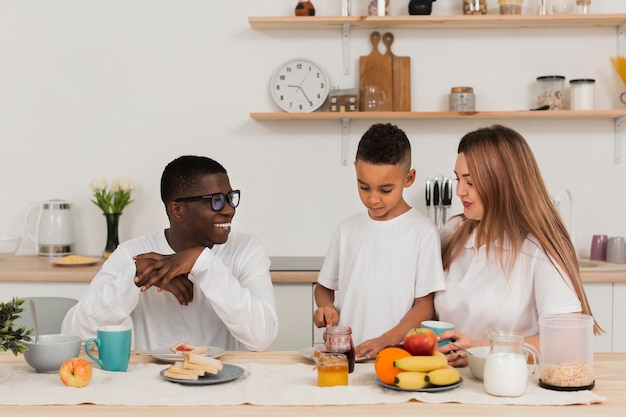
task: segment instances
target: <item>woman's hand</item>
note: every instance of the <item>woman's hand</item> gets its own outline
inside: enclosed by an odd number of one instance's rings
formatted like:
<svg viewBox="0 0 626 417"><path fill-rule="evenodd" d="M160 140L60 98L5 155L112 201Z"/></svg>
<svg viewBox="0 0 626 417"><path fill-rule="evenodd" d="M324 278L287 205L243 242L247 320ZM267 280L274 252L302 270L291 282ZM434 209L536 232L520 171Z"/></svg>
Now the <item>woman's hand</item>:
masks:
<svg viewBox="0 0 626 417"><path fill-rule="evenodd" d="M467 353L462 349L468 349L472 347L486 345L486 342L473 340L463 333L453 330L447 330L438 335L438 340L444 340L449 339L451 342L439 347L438 350L446 355L450 366L459 367L468 365Z"/></svg>

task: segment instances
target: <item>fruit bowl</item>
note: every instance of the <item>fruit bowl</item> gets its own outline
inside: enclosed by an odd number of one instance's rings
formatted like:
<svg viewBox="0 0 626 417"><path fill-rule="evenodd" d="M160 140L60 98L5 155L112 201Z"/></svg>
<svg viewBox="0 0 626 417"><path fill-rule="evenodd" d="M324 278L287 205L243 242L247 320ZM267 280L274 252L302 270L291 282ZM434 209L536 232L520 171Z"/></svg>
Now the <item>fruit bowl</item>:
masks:
<svg viewBox="0 0 626 417"><path fill-rule="evenodd" d="M38 372L43 373L58 373L61 366L67 359L78 357L80 352L81 340L80 336L65 334L48 334L39 336L39 343L35 343L35 337L32 335L32 341L23 343L29 348L24 353L24 357L27 363Z"/></svg>
<svg viewBox="0 0 626 417"><path fill-rule="evenodd" d="M0 235L0 258L8 257L14 254L18 249L20 245L21 241L21 237L17 236L9 235Z"/></svg>

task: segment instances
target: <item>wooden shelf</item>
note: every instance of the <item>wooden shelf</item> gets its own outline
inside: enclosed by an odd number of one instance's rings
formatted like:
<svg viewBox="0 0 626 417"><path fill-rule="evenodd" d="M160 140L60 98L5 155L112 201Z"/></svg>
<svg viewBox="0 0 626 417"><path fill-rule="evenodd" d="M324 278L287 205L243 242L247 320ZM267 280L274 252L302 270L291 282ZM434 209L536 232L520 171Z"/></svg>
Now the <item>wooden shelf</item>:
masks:
<svg viewBox="0 0 626 417"><path fill-rule="evenodd" d="M489 111L467 112L329 112L295 113L278 112L264 113L251 113L250 117L256 121L323 120L342 120L346 119L353 120L405 120L478 119L618 119L626 117L626 110L605 110L583 111L561 110L559 111Z"/></svg>
<svg viewBox="0 0 626 417"><path fill-rule="evenodd" d="M401 29L457 29L480 28L555 28L578 27L618 27L626 23L626 14L554 15L487 15L408 16L324 16L302 17L290 16L268 17L248 17L249 25L255 30L294 30L341 29L348 25L354 29L396 28Z"/></svg>

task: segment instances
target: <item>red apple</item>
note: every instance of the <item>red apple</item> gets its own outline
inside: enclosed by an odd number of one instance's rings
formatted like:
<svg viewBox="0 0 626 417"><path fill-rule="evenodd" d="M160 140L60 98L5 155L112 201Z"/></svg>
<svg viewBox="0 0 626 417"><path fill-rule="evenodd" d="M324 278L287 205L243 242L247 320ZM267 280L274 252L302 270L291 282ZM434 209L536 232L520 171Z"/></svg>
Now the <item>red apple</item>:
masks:
<svg viewBox="0 0 626 417"><path fill-rule="evenodd" d="M80 388L86 386L92 378L92 367L86 360L79 358L72 358L65 361L60 367L59 374L61 381L67 386Z"/></svg>
<svg viewBox="0 0 626 417"><path fill-rule="evenodd" d="M431 356L437 351L437 336L432 330L425 328L412 328L406 335L404 339L404 349L408 351L413 356Z"/></svg>

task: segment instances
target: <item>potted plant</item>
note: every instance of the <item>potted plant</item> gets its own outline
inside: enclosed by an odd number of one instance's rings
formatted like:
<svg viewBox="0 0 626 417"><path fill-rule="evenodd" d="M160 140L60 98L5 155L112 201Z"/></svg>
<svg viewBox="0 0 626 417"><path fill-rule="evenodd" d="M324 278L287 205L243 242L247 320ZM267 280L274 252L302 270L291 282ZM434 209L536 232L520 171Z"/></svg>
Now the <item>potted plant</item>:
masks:
<svg viewBox="0 0 626 417"><path fill-rule="evenodd" d="M25 301L14 296L13 301L5 302L0 302L0 352L10 350L16 355L29 349L22 342L31 340L30 335L34 329L26 329L26 325L15 329L13 322L21 316L19 315L23 310L22 305Z"/></svg>

